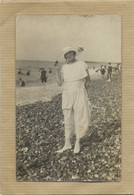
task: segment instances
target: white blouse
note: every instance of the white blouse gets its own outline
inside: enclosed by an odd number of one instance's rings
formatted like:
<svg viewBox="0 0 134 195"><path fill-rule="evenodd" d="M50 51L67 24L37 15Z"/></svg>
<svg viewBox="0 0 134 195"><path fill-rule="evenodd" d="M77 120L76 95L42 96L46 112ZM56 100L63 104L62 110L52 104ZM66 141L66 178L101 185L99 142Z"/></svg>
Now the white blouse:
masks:
<svg viewBox="0 0 134 195"><path fill-rule="evenodd" d="M87 75L86 68L87 70L88 66L85 62L81 61L77 61L71 64L65 64L63 65L61 70L63 77L64 81L75 81L85 78Z"/></svg>

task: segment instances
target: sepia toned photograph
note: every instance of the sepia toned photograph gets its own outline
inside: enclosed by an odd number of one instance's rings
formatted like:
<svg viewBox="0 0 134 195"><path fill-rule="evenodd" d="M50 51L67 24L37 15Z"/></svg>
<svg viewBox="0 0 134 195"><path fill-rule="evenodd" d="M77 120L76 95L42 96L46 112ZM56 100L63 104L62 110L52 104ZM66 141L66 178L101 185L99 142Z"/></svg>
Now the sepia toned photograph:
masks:
<svg viewBox="0 0 134 195"><path fill-rule="evenodd" d="M39 182L72 182L76 181L85 182L117 182L121 181L121 104L122 99L121 92L122 83L121 76L122 72L121 51L121 16L113 14L107 15L18 15L16 18L16 181L21 182L30 182L34 181Z"/></svg>

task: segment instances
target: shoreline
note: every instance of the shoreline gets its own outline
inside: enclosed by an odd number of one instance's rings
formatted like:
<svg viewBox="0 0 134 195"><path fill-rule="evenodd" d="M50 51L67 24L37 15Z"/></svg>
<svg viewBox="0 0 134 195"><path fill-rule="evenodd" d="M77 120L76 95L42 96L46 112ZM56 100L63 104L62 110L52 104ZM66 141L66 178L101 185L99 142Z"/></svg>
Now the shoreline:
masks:
<svg viewBox="0 0 134 195"><path fill-rule="evenodd" d="M41 101L44 102L51 101L52 98L57 95L61 93L62 91L62 87L58 87L57 84L53 83L54 84L48 84L45 86L46 85L41 86L37 86L23 87L18 88L17 86L16 91L16 106L21 106L25 105L30 104Z"/></svg>

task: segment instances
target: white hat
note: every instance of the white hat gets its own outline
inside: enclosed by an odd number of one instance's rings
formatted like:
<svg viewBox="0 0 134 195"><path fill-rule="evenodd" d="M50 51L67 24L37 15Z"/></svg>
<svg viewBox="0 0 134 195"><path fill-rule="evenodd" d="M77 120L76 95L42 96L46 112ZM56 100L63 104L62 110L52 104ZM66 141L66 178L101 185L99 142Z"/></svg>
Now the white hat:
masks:
<svg viewBox="0 0 134 195"><path fill-rule="evenodd" d="M67 47L63 49L63 56L70 51L74 51L77 55L77 50L75 48L71 47Z"/></svg>
<svg viewBox="0 0 134 195"><path fill-rule="evenodd" d="M83 50L84 52L84 48L82 47L78 47L77 49L72 47L65 47L62 52L62 54L60 54L60 56L56 59L59 61L64 61L65 60L64 56L67 52L72 51L74 51L76 54L77 57Z"/></svg>

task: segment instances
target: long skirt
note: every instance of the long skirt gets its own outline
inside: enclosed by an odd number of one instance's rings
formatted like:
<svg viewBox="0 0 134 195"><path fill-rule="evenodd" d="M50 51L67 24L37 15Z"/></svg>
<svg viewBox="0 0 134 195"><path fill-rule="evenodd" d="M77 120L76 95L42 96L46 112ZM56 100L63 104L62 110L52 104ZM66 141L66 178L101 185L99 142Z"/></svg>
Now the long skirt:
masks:
<svg viewBox="0 0 134 195"><path fill-rule="evenodd" d="M89 102L86 89L83 87L73 90L63 90L62 97L62 107L64 116L65 132L65 138L70 138L75 134L78 139L82 138L87 132L89 127L90 117L90 113Z"/></svg>

